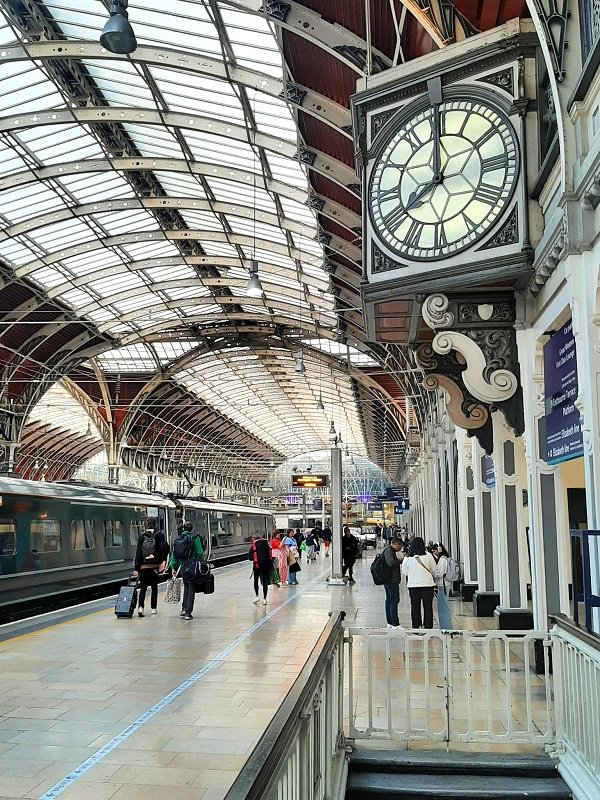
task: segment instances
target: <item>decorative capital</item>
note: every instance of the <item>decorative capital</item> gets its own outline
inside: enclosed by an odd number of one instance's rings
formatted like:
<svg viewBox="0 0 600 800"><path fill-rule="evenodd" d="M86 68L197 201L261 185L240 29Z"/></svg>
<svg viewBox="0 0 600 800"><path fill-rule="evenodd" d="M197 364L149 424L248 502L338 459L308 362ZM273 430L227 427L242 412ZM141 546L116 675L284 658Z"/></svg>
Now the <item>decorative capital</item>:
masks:
<svg viewBox="0 0 600 800"><path fill-rule="evenodd" d="M466 430L475 430L484 426L489 421L489 411L485 406L474 402L468 398L465 398L461 389L450 377L434 373L426 376L422 382L423 387L431 391L443 389L446 395L446 407L450 418L456 426Z"/></svg>

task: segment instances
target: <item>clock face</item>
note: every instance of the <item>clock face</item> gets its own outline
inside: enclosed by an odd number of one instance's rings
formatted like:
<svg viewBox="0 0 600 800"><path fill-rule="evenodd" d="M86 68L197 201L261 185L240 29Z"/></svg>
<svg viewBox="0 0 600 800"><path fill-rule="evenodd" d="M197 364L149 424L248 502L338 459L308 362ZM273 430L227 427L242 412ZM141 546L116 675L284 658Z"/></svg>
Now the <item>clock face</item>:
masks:
<svg viewBox="0 0 600 800"><path fill-rule="evenodd" d="M463 99L451 99L426 108L401 125L388 142L374 165L369 186L369 206L372 223L382 240L403 257L415 260L437 260L456 254L480 240L494 224L507 206L517 182L519 167L518 143L513 128L504 113L483 101Z"/></svg>

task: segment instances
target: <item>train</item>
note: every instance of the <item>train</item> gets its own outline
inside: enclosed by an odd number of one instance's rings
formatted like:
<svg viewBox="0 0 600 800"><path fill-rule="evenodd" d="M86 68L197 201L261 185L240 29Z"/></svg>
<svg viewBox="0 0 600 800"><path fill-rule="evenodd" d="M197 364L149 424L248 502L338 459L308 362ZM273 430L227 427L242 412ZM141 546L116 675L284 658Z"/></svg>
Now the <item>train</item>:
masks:
<svg viewBox="0 0 600 800"><path fill-rule="evenodd" d="M106 486L84 481L42 482L0 477L0 623L11 618L7 610L34 599L56 608L53 597L84 587L102 586L123 580L130 573L139 534L145 530L147 518L156 518L158 527L171 542L184 522L191 522L202 538L205 552L210 552L213 560L224 563L246 555L253 534L270 535L276 523L271 513L257 507L164 495L111 485Z"/></svg>

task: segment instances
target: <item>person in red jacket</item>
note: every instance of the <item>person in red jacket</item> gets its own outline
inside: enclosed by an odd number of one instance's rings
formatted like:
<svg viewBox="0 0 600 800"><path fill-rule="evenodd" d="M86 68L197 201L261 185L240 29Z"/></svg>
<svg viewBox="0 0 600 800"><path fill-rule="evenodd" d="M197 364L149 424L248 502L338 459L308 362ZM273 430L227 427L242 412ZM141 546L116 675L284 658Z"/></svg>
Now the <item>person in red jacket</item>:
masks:
<svg viewBox="0 0 600 800"><path fill-rule="evenodd" d="M252 561L253 565L253 574L255 598L254 603L260 602L259 593L259 580L262 585L263 595L263 605L267 605L267 597L270 573L272 566L271 546L265 537L258 535L253 538L249 553L249 557Z"/></svg>

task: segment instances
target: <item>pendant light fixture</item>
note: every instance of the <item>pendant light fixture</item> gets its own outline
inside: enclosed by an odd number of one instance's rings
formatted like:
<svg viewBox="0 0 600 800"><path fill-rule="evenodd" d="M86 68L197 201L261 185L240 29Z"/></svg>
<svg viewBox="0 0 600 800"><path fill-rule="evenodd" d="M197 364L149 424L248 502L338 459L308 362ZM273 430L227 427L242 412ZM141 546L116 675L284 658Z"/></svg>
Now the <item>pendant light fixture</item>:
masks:
<svg viewBox="0 0 600 800"><path fill-rule="evenodd" d="M306 370L303 359L303 352L301 349L296 355L296 361L294 371L297 374L304 374Z"/></svg>
<svg viewBox="0 0 600 800"><path fill-rule="evenodd" d="M128 0L113 0L110 7L110 17L104 27L99 40L102 47L112 53L125 55L133 53L137 47L137 42L131 24L129 23L127 10L128 4Z"/></svg>
<svg viewBox="0 0 600 800"><path fill-rule="evenodd" d="M324 411L325 410L322 398L322 395L320 391L319 393L319 398L316 406L316 410L320 411Z"/></svg>
<svg viewBox="0 0 600 800"><path fill-rule="evenodd" d="M245 292L248 297L261 297L263 293L263 289L258 274L258 260L252 259L250 263L250 277L247 283Z"/></svg>

